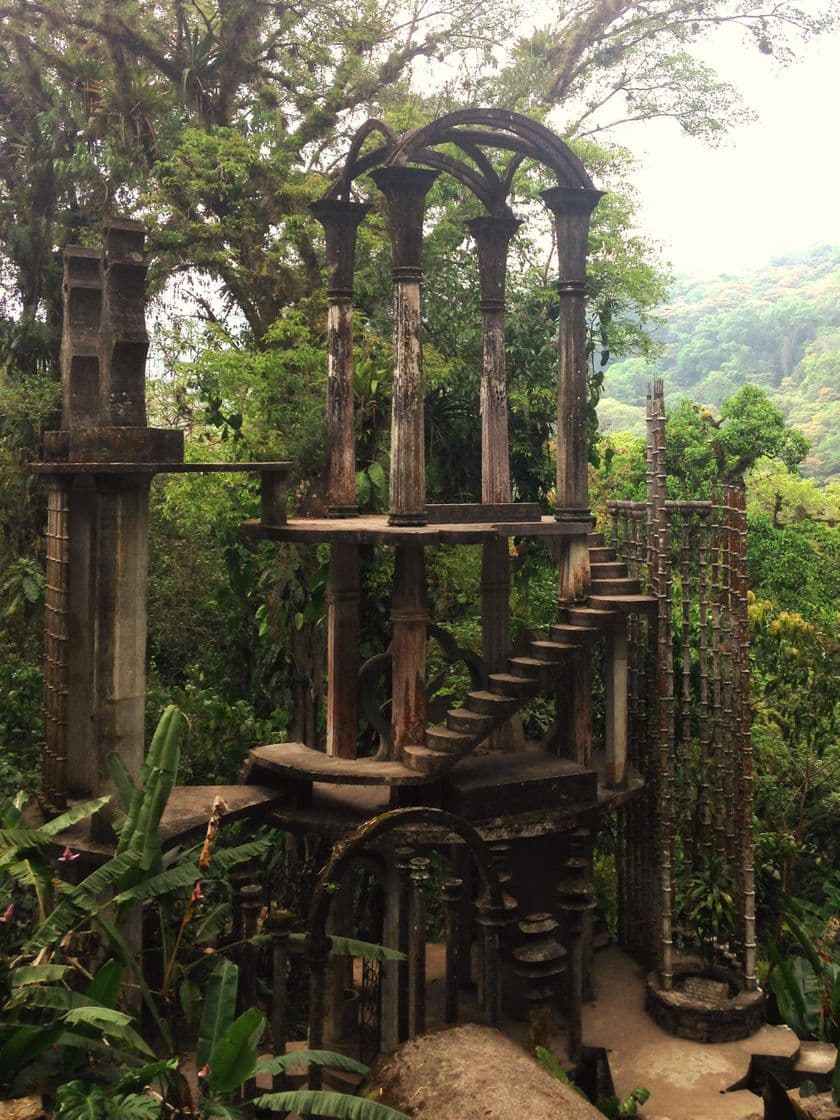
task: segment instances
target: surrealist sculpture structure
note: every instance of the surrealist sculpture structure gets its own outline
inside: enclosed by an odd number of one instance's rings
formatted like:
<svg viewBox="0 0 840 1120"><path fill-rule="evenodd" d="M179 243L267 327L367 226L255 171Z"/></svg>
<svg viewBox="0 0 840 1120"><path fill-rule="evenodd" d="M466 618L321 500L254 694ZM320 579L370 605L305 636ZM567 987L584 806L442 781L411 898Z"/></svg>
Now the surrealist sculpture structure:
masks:
<svg viewBox="0 0 840 1120"><path fill-rule="evenodd" d="M456 1019L460 991L474 975L485 1019L493 1024L518 994L520 1013L546 1007L566 1018L570 1058L581 1052L580 1007L592 990L593 849L603 817L617 813L620 940L651 967L651 1010L668 1028L699 1037L736 1036L757 1024L761 1001L755 977L742 491L733 486L715 503L674 504L665 500L663 387L651 391L648 502L613 504L611 542L594 535L588 497L585 284L589 224L601 196L580 161L558 137L532 120L499 109L458 112L397 137L380 121L368 121L353 140L340 178L311 209L326 235L328 502L325 518L287 517L285 483L290 464L252 464L263 476L263 517L244 526L250 537L329 546L326 750L298 742L254 747L242 775L260 807L322 865L308 912L311 1046L336 1031L349 974L327 964L329 930L383 941L406 951L405 965L365 964L358 1021L365 1057L425 1028L425 904L431 847L443 851L451 874L443 884L447 1022ZM145 427L142 229L133 223L111 223L103 251L69 250L65 259L64 430L50 435L43 471L50 479L48 574L45 794L52 804L107 788L107 755L116 751L134 771L141 756L148 484L158 471L247 468L245 464L183 465L179 435ZM481 381L482 491L479 503L438 506L426 502L422 330L422 244L426 199L442 174L479 200L486 212L466 224L478 256L483 337ZM558 184L542 194L555 228L558 296L556 509L511 501L505 349L505 275L509 247L520 225L507 199L522 162L535 161L555 175ZM358 228L374 205L386 208L391 228L394 324L390 494L388 515L360 514L357 507L353 372L354 261ZM740 919L729 946L730 967L714 974L675 959L674 879L715 857L732 880ZM457 543L481 549L482 653L462 650L434 620L425 592L426 550ZM547 633L529 630L510 640L510 540L530 537L542 540L557 564L557 618ZM361 664L360 552L373 544L394 550L390 646ZM442 703L426 670L430 642L446 663L464 663L471 683L458 703ZM538 694L555 700L556 721L541 743L525 743L517 713ZM593 741L593 659L601 666L605 713ZM359 757L361 720L379 732L377 755ZM352 873L357 860L368 878L364 892L333 890ZM282 960L289 923L274 917L269 924ZM504 976L519 977L506 994Z"/></svg>

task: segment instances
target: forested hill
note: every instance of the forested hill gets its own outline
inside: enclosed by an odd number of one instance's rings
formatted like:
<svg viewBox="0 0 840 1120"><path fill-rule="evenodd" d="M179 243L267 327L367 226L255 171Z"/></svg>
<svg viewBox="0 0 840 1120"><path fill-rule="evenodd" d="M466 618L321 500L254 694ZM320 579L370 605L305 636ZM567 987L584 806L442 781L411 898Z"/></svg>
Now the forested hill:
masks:
<svg viewBox="0 0 840 1120"><path fill-rule="evenodd" d="M667 406L673 406L683 395L714 409L746 381L763 386L782 410L789 423L801 429L813 445L803 470L824 480L840 476L840 248L824 246L802 255L777 258L760 270L739 275L723 274L711 279L682 278L675 283L656 336L663 348L659 361L636 358L611 364L606 371L599 413L602 432L632 431L643 434L645 388L653 375L664 377Z"/></svg>

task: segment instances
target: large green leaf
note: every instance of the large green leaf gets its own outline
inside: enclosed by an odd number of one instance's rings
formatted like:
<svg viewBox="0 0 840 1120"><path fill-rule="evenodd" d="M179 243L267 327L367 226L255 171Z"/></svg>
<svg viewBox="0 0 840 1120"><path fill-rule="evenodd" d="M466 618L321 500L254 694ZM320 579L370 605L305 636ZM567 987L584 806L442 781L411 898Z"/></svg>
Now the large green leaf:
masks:
<svg viewBox="0 0 840 1120"><path fill-rule="evenodd" d="M259 859L272 848L275 842L271 837L267 837L229 848L220 848L215 850L212 857L212 865L215 870L226 871L240 863Z"/></svg>
<svg viewBox="0 0 840 1120"><path fill-rule="evenodd" d="M334 1120L410 1120L404 1114L373 1101L338 1093L306 1090L267 1094L256 1098L254 1102L258 1108L270 1110L296 1112L303 1116L314 1116L334 1118Z"/></svg>
<svg viewBox="0 0 840 1120"><path fill-rule="evenodd" d="M238 979L238 967L228 959L221 959L211 973L208 983L200 1022L195 1061L198 1069L208 1064L213 1048L234 1020Z"/></svg>
<svg viewBox="0 0 840 1120"><path fill-rule="evenodd" d="M115 960L111 958L99 968L87 988L86 994L89 998L106 1007L113 1007L117 1001L125 972L125 967Z"/></svg>
<svg viewBox="0 0 840 1120"><path fill-rule="evenodd" d="M79 804L40 826L38 832L44 836L52 838L71 827L75 824L94 815L111 800L109 795Z"/></svg>
<svg viewBox="0 0 840 1120"><path fill-rule="evenodd" d="M370 1067L346 1055L330 1051L316 1050L299 1050L272 1057L259 1058L257 1069L259 1074L274 1075L309 1065L315 1065L366 1076Z"/></svg>
<svg viewBox="0 0 840 1120"><path fill-rule="evenodd" d="M12 989L19 988L39 983L64 979L72 970L71 966L50 964L44 965L33 965L20 967L12 971L10 975L10 985Z"/></svg>
<svg viewBox="0 0 840 1120"><path fill-rule="evenodd" d="M116 884L124 875L137 866L137 856L129 851L110 860L94 871L72 890L38 928L23 950L28 955L35 955L39 950L52 944L75 926L81 918L93 914L98 907L106 905L105 891Z"/></svg>
<svg viewBox="0 0 840 1120"><path fill-rule="evenodd" d="M194 884L202 876L195 861L191 860L180 863L158 874L145 878L139 883L114 896L113 902L119 905L138 900L151 901L171 892Z"/></svg>
<svg viewBox="0 0 840 1120"><path fill-rule="evenodd" d="M330 955L345 955L363 959L386 961L397 961L404 960L406 956L397 950L373 943L336 935L330 935ZM294 947L306 948L307 935L303 933L291 933L290 941Z"/></svg>
<svg viewBox="0 0 840 1120"><path fill-rule="evenodd" d="M209 1085L212 1091L224 1095L231 1093L254 1074L258 1053L257 1046L266 1028L266 1018L257 1008L250 1008L235 1020L213 1047L209 1061Z"/></svg>

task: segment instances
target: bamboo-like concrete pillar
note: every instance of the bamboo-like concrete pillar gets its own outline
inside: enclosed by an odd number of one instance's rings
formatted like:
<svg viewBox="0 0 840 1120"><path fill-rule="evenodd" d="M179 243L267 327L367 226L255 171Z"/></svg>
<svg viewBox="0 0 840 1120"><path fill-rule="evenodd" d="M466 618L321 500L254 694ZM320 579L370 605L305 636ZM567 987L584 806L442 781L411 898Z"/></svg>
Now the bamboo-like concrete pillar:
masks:
<svg viewBox="0 0 840 1120"><path fill-rule="evenodd" d="M394 287L394 331L389 524L412 525L425 524L424 393L421 338L421 257L423 222L426 195L437 177L437 172L405 166L387 166L374 171L371 175L388 202L392 244L392 272Z"/></svg>
<svg viewBox="0 0 840 1120"><path fill-rule="evenodd" d="M591 517L588 494L587 404L588 400L585 307L585 282L589 219L603 193L593 189L555 187L541 193L554 219L558 253L558 292L559 296L557 404L557 503L555 516L558 521L589 521ZM586 600L591 584L587 535L583 534L567 539L561 565L559 595L561 602Z"/></svg>
<svg viewBox="0 0 840 1120"><path fill-rule="evenodd" d="M43 768L43 787L47 805L56 810L66 807L67 791L66 771L67 764L69 632L70 562L70 486L67 477L57 476L49 480L47 503L44 645L44 702L45 730Z"/></svg>
<svg viewBox="0 0 840 1120"><path fill-rule="evenodd" d="M480 400L482 431L482 503L508 503L511 499L505 335L505 284L508 247L521 222L513 217L487 215L469 221L468 228L476 242L480 274L483 351ZM485 542L483 547L481 587L482 603L483 656L491 672L505 671L509 645L510 563L507 540Z"/></svg>
<svg viewBox="0 0 840 1120"><path fill-rule="evenodd" d="M328 515L334 517L357 516L354 411L353 342L353 280L358 227L370 208L367 204L327 199L312 204L309 209L325 229L328 309L327 340L328 357L327 392ZM359 558L357 545L331 545L328 585L326 753L334 757L353 758L356 754L360 623L359 618Z"/></svg>

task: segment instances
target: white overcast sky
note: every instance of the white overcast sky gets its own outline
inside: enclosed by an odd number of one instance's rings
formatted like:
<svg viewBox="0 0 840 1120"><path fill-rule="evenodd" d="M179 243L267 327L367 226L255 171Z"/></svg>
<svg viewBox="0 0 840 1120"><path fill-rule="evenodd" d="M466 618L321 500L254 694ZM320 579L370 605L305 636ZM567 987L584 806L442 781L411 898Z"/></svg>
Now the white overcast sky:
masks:
<svg viewBox="0 0 840 1120"><path fill-rule="evenodd" d="M840 34L813 41L802 50L802 60L784 69L732 39L720 38L705 55L722 76L735 83L759 118L753 123L733 130L722 148L712 149L682 135L676 123L661 121L626 127L615 137L632 149L640 163L633 177L640 195L640 225L644 232L662 243L663 255L678 273L714 274L760 266L773 257L827 243L840 246Z"/></svg>

